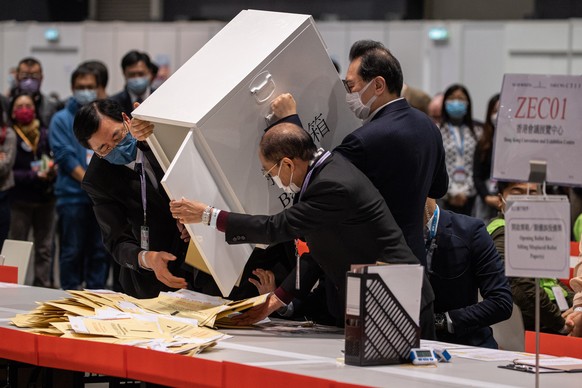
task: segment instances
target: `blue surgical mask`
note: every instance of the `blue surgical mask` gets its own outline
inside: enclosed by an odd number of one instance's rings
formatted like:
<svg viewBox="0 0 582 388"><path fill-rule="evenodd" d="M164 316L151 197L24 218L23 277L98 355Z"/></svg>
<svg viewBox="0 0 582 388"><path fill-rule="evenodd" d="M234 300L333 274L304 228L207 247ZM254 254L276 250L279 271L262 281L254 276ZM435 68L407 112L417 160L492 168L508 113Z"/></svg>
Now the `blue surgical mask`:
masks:
<svg viewBox="0 0 582 388"><path fill-rule="evenodd" d="M144 94L148 87L150 82L148 77L133 77L135 78L131 78L127 79L127 88L133 93L137 95L141 95Z"/></svg>
<svg viewBox="0 0 582 388"><path fill-rule="evenodd" d="M118 143L116 147L111 150L108 154L103 157L107 161L112 164L119 165L125 165L132 162L136 159L137 151L137 140L128 132L125 138Z"/></svg>
<svg viewBox="0 0 582 388"><path fill-rule="evenodd" d="M451 118L456 119L462 119L466 115L468 106L467 102L460 100L446 100L445 103L445 109L447 113Z"/></svg>
<svg viewBox="0 0 582 388"><path fill-rule="evenodd" d="M97 94L96 90L90 89L81 89L77 90L74 90L73 98L82 106L92 102L96 100L97 98Z"/></svg>

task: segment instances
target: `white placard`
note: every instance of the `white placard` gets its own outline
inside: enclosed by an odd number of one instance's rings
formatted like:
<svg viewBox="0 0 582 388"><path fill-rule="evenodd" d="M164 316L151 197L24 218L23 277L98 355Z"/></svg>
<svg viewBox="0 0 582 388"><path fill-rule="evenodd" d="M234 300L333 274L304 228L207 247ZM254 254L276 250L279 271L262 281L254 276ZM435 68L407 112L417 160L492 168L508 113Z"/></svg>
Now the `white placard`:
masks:
<svg viewBox="0 0 582 388"><path fill-rule="evenodd" d="M535 160L545 161L547 165L547 182L578 186L582 185L582 154L580 150L582 146L582 76L548 75L506 74L503 81L495 140L492 177L499 180L527 181L530 173L530 161Z"/></svg>
<svg viewBox="0 0 582 388"><path fill-rule="evenodd" d="M508 196L505 214L506 225L505 230L505 268L507 276L546 278L566 278L569 274L569 266L570 208L568 198L564 196Z"/></svg>

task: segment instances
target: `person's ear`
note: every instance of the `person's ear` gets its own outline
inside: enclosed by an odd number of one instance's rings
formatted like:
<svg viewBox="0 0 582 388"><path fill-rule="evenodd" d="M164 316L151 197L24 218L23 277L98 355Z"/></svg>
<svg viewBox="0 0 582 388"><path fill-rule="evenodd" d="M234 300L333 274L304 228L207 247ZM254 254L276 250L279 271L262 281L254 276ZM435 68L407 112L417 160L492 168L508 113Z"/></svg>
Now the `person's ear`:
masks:
<svg viewBox="0 0 582 388"><path fill-rule="evenodd" d="M376 95L380 95L386 91L387 89L386 81L385 80L382 76L379 76L374 79L374 85L375 93Z"/></svg>

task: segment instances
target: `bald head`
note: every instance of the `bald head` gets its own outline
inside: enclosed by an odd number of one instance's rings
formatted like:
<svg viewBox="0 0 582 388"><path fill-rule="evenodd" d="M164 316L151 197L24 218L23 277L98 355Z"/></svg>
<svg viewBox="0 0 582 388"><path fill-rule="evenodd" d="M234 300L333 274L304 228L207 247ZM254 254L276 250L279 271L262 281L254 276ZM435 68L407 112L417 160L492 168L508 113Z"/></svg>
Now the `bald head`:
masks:
<svg viewBox="0 0 582 388"><path fill-rule="evenodd" d="M277 163L284 157L304 161L310 161L317 150L317 148L308 133L302 128L292 123L283 122L272 127L263 135L259 147L261 154L266 161Z"/></svg>

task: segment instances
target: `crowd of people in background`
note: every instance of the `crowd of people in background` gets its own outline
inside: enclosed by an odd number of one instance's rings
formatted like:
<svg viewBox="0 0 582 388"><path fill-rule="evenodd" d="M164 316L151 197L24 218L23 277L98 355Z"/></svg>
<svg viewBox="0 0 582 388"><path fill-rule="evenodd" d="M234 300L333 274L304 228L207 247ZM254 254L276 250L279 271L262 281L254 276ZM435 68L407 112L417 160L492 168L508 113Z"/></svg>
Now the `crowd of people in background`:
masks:
<svg viewBox="0 0 582 388"><path fill-rule="evenodd" d="M71 75L71 96L64 101L44 94L41 88L44 77L42 63L31 57L21 59L14 71L13 84L0 101L0 250L5 239L34 241L33 263L34 271L32 285L67 289L108 288L123 292L123 285L119 283L121 267L103 243L103 234L94 212L95 199L87 194L82 184L92 158L99 157L112 164L127 164L121 153L105 152L96 156L94 151L79 143L73 130L76 113L97 100L109 99L116 102L129 119L136 103L142 103L154 90L153 84L158 68L146 53L132 50L121 59L121 68L125 81L124 89L111 96L107 95L108 69L102 62L95 60L80 63ZM429 187L436 179L409 188L413 191L423 184L423 191L415 197L415 206L407 206L414 194L405 192L401 183L396 190L387 175L369 171L359 162L363 154L381 156L370 169L388 168L395 163L390 157L406 150L388 149L387 139L365 143L379 132L371 121L350 135L335 151L345 157L369 177L385 199L412 252L427 269L433 288L457 278L454 272L436 259L447 252L444 245L435 254L434 268L424 260L430 239L407 231L409 220L420 223L425 209L423 226L441 215L451 223L442 225L443 232L449 228L479 231L481 238L490 239L483 225L494 238L481 248L483 252L495 244L497 251L482 253L491 269L489 275L502 272L504 225L503 221L504 195L521 187L495 183L491 176L495 132L500 104L500 94L493 95L487 103L485 118L475 117L472 99L466 86L455 83L433 96L409 85L398 86L380 71L369 79L357 76L364 54L352 57L346 84L350 95L360 102L365 94L378 94L369 99L368 114L394 102L393 108L403 104L397 101L401 94L410 106L422 112L407 115L415 127L435 129L436 136L442 138L442 161L449 179L437 188ZM508 283L502 274L495 278L501 292L480 289L487 304L488 293L504 303L497 315L506 319L511 310L510 287L514 302L522 309L527 328L531 327L532 279L512 278ZM551 279L544 279L550 281L542 291L542 328L549 332L567 334L567 322L555 305ZM441 314L444 324L451 320L465 320L466 327L480 319L483 312L458 310L465 305L477 304L477 293L471 293L459 306L437 300L441 291L436 290L435 312ZM582 188L548 187L548 193L569 195L572 203L572 240L579 240L582 232ZM482 254L478 250L458 256L459 263L469 263L472 256ZM480 338L483 344L492 344L489 331ZM571 304L573 293L563 286L565 296ZM457 214L480 219L482 223L476 223ZM441 338L453 340L452 331ZM399 119L386 119L394 127ZM437 202L424 202L432 194ZM59 268L58 280L52 269ZM263 286L260 278L252 284ZM374 181L373 176L381 177L381 182ZM394 182L405 181L395 176ZM379 45L372 50L384 50Z"/></svg>

